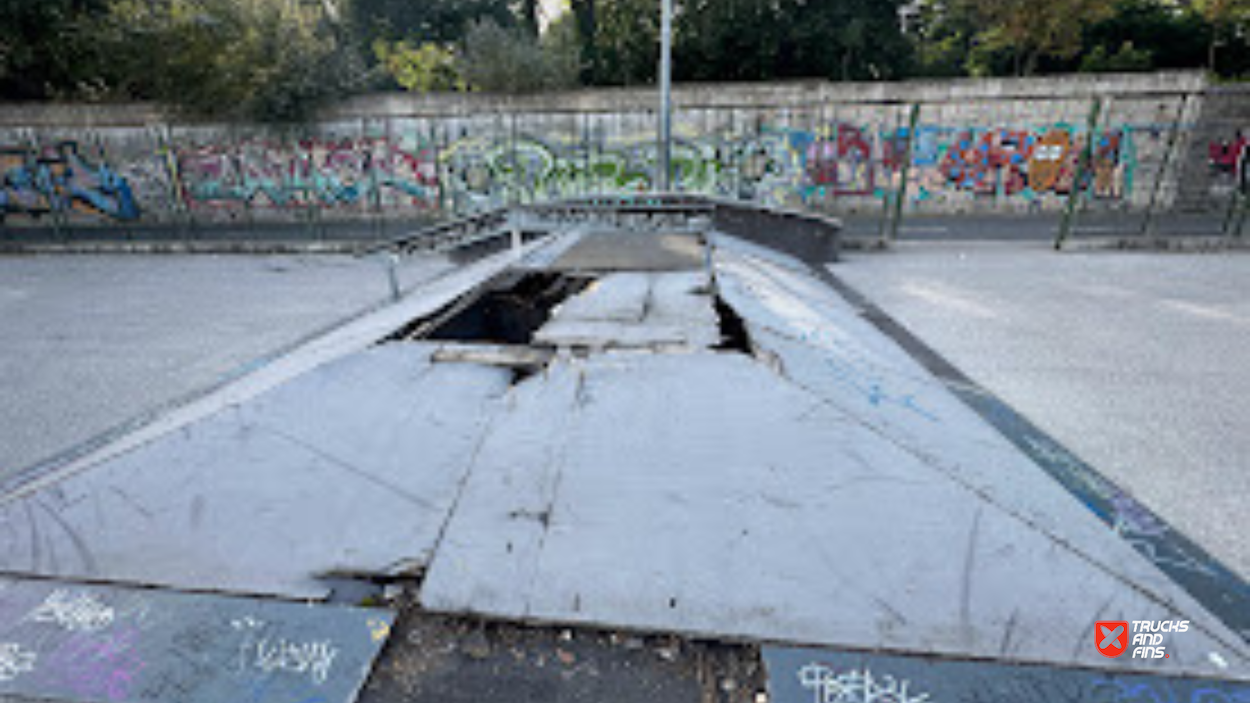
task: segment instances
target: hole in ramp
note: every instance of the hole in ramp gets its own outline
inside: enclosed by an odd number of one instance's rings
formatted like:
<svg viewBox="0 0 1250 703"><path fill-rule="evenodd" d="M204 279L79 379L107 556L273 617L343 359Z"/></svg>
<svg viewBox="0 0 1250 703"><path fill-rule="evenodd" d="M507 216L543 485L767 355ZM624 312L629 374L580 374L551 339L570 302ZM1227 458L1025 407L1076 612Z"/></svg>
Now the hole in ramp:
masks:
<svg viewBox="0 0 1250 703"><path fill-rule="evenodd" d="M385 341L419 340L508 345L529 345L535 332L550 318L553 309L569 297L582 291L592 282L593 278L548 272L510 272L464 296L434 315L416 320L389 337Z"/></svg>
<svg viewBox="0 0 1250 703"><path fill-rule="evenodd" d="M416 703L527 703L539 701L610 701L618 703L754 703L767 698L767 674L757 645L685 638L664 632L632 631L538 621L519 622L425 611L416 603L415 592L408 592L388 605L400 611L386 646L358 699L359 703L388 703L401 700Z"/></svg>
<svg viewBox="0 0 1250 703"><path fill-rule="evenodd" d="M712 348L720 351L735 352L753 356L753 345L744 321L736 311L717 294L713 299L714 308L718 318L718 323L721 336L721 341Z"/></svg>

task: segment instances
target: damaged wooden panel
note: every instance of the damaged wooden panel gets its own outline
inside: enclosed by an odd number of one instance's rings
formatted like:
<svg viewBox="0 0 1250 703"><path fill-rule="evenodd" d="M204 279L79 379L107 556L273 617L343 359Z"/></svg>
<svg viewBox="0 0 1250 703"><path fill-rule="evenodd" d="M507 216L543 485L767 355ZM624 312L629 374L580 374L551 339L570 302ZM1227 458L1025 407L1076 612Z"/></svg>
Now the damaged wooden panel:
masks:
<svg viewBox="0 0 1250 703"><path fill-rule="evenodd" d="M431 358L434 363L458 363L479 364L516 369L537 370L548 364L554 355L554 350L510 345L490 345L446 344L439 347L433 354Z"/></svg>
<svg viewBox="0 0 1250 703"><path fill-rule="evenodd" d="M555 312L552 319L535 333L535 342L543 345L599 348L677 348L694 349L712 347L720 341L717 318L713 308L708 276L703 272L661 273L618 272L606 275L589 286L586 290L564 302Z"/></svg>
<svg viewBox="0 0 1250 703"><path fill-rule="evenodd" d="M428 562L470 456L511 376L506 370L478 365L429 363L429 346L387 344L317 369L242 406L228 409L141 448L0 507L0 562L9 570L47 576L125 581L187 588L322 597L328 590L315 576L330 573L397 573Z"/></svg>
<svg viewBox="0 0 1250 703"><path fill-rule="evenodd" d="M324 605L315 607L282 601L47 581L0 578L0 694L73 703L115 702L120 703L219 703L223 701L352 703L391 629L394 617L389 611Z"/></svg>

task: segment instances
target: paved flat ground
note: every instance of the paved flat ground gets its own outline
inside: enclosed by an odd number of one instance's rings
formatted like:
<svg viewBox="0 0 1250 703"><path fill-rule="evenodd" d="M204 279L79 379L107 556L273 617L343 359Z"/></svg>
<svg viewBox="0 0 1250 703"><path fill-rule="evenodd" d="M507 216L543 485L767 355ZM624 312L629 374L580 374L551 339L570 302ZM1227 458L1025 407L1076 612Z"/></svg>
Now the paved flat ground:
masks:
<svg viewBox="0 0 1250 703"><path fill-rule="evenodd" d="M159 405L219 382L257 359L383 299L389 293L383 269L377 261L336 256L131 256L0 257L0 424L0 477L65 450ZM409 283L447 266L442 262L426 262L406 266L402 282Z"/></svg>
<svg viewBox="0 0 1250 703"><path fill-rule="evenodd" d="M1040 244L943 243L905 244L888 254L849 254L836 272L976 381L987 387L1244 577L1250 574L1250 520L1245 509L1250 490L1250 362L1250 256L1119 253L1101 252L1052 254Z"/></svg>

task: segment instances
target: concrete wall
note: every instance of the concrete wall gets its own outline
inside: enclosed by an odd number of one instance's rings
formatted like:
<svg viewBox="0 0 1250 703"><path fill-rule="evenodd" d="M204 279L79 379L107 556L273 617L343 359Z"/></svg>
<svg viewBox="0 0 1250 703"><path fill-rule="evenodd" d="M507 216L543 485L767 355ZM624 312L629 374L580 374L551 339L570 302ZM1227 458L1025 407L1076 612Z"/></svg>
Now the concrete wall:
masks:
<svg viewBox="0 0 1250 703"><path fill-rule="evenodd" d="M280 134L245 125L196 124L169 118L154 106L0 106L0 207L6 228L97 225L129 228L274 222L403 220L461 214L501 205L599 193L628 193L650 190L656 163L653 90L597 90L543 96L391 95L363 97L339 106L299 134ZM1092 107L1101 107L1093 128L1093 163L1084 193L1086 207L1114 211L1149 207L1211 208L1230 179L1223 164L1209 165L1216 139L1250 132L1250 92L1213 88L1197 73L880 84L797 83L682 86L675 95L677 189L836 213L880 211L901 185L912 110L918 105L920 120L912 142L906 209L923 213L1060 211L1075 181L1077 159L1090 134Z"/></svg>

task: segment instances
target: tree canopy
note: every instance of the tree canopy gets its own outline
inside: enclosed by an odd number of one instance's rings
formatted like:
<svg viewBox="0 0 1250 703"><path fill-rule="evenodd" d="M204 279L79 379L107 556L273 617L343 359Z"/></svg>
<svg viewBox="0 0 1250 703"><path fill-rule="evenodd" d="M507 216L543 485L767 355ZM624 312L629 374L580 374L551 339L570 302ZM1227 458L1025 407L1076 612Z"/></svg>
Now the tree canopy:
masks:
<svg viewBox="0 0 1250 703"><path fill-rule="evenodd" d="M483 90L520 92L583 85L634 85L654 82L658 57L659 0L567 0L571 12L542 29L539 0L0 0L0 100L161 100L197 115L277 121L303 120L324 102L357 92L384 90ZM674 66L678 81L722 81L821 78L832 80L887 80L927 76L981 76L1200 68L1226 78L1250 78L1250 0L675 0Z"/></svg>

